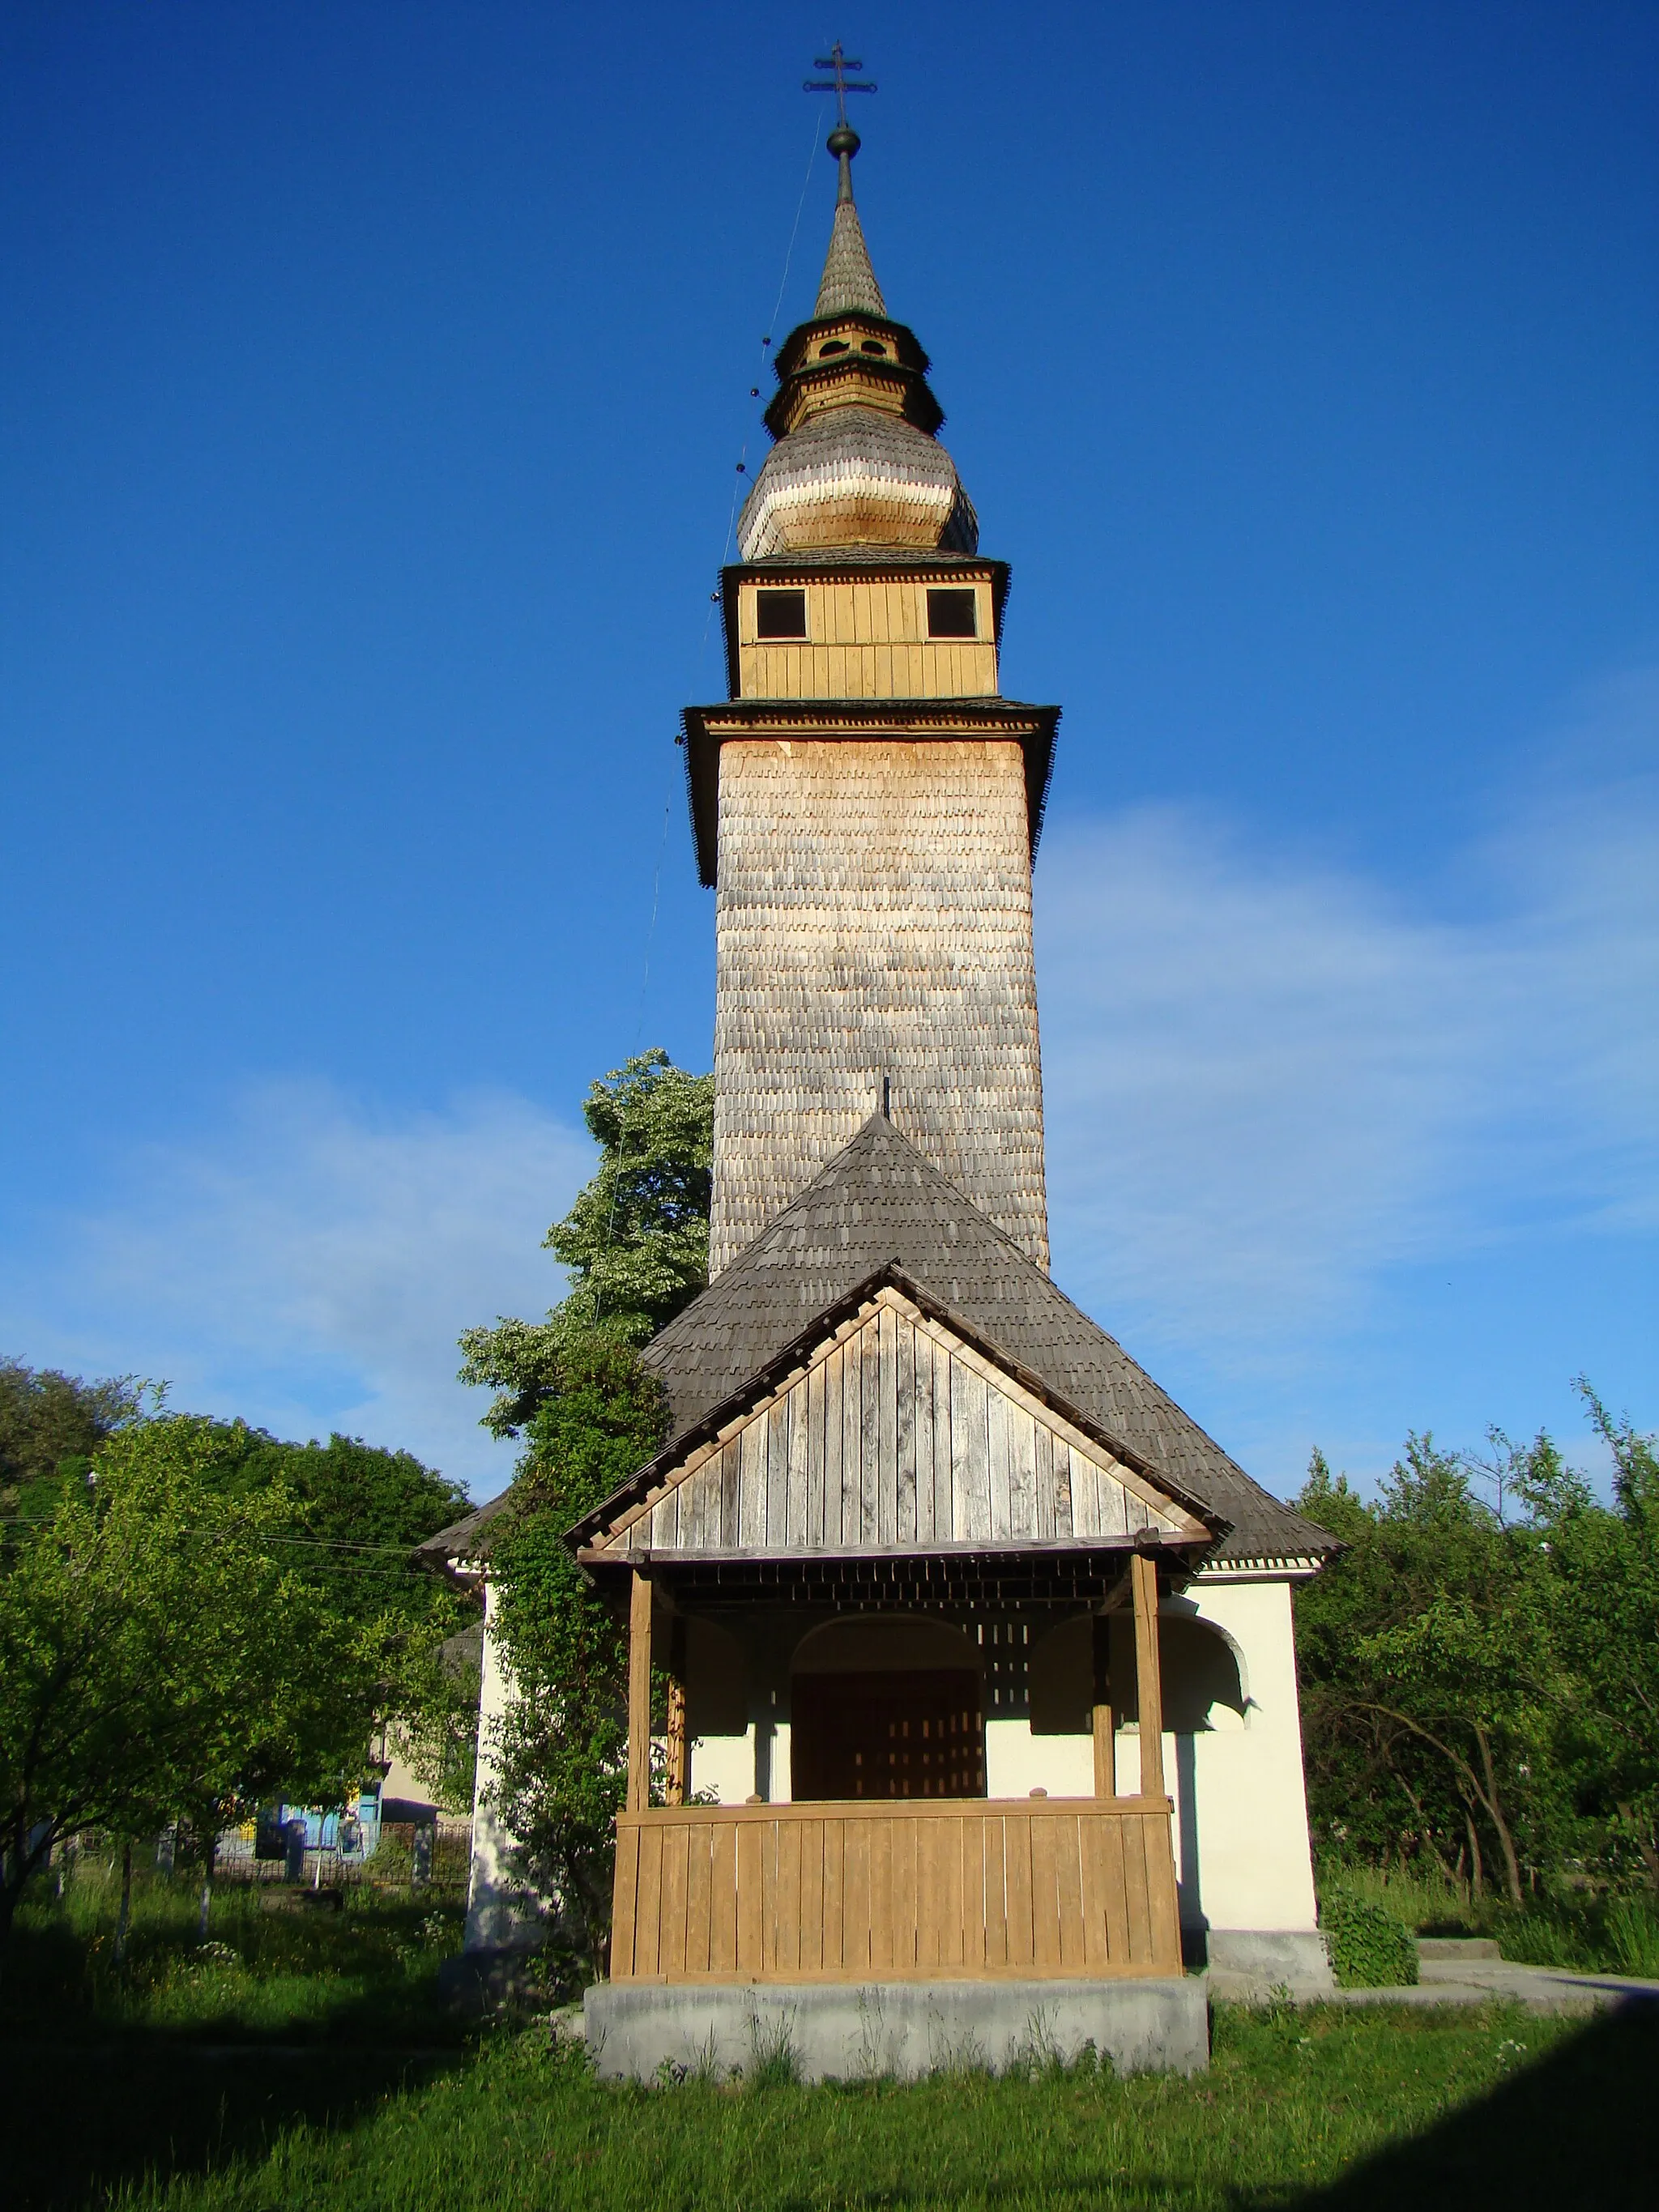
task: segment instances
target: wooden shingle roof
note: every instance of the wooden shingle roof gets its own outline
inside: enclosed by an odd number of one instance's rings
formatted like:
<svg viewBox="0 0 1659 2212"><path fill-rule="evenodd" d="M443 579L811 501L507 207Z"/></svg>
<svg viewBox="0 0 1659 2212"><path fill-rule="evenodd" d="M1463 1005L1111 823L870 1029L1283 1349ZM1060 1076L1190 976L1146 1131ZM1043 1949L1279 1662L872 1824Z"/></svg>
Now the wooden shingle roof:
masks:
<svg viewBox="0 0 1659 2212"><path fill-rule="evenodd" d="M641 1356L667 1391L673 1435L688 1433L866 1280L895 1267L965 1325L982 1345L1003 1354L1127 1450L1136 1462L1230 1524L1214 1554L1218 1561L1317 1559L1337 1547L1335 1539L1272 1497L1158 1386L1119 1344L1062 1294L1046 1274L924 1158L890 1121L878 1114L776 1219L649 1344Z"/></svg>

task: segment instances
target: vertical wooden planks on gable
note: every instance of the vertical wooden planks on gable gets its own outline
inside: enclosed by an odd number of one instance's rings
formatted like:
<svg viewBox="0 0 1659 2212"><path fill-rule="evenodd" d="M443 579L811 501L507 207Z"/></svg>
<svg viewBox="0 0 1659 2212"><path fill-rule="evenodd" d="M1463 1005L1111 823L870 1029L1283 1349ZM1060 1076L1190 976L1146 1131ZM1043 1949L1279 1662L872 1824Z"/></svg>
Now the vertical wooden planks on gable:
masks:
<svg viewBox="0 0 1659 2212"><path fill-rule="evenodd" d="M823 1542L832 1550L842 1542L842 1469L844 1429L844 1348L838 1346L823 1360L824 1389Z"/></svg>
<svg viewBox="0 0 1659 2212"><path fill-rule="evenodd" d="M985 1540L991 1532L988 1439L989 1393L982 1378L961 1360L952 1358L950 1363L951 1421L952 1516L957 1540Z"/></svg>
<svg viewBox="0 0 1659 2212"><path fill-rule="evenodd" d="M862 1336L861 1331L848 1337L843 1347L842 1401L842 1540L844 1547L854 1547L863 1542L863 1521Z"/></svg>
<svg viewBox="0 0 1659 2212"><path fill-rule="evenodd" d="M792 1548L805 1546L808 1540L808 1438L811 1399L807 1378L802 1377L788 1393L787 1490L785 1540Z"/></svg>
<svg viewBox="0 0 1659 2212"><path fill-rule="evenodd" d="M806 1501L806 1544L812 1548L821 1548L825 1541L825 1389L829 1362L821 1358L811 1366L807 1380Z"/></svg>
<svg viewBox="0 0 1659 2212"><path fill-rule="evenodd" d="M1010 1403L1007 1413L1009 1454L1010 1534L1015 1540L1029 1540L1036 1534L1036 1443L1038 1424L1024 1408Z"/></svg>
<svg viewBox="0 0 1659 2212"><path fill-rule="evenodd" d="M917 1540L916 1429L916 1332L908 1317L896 1316L896 1542L912 1544Z"/></svg>
<svg viewBox="0 0 1659 2212"><path fill-rule="evenodd" d="M988 1534L998 1542L1008 1541L1012 1530L1010 1458L1010 1425L1018 1414L1000 1390L987 1388Z"/></svg>
<svg viewBox="0 0 1659 2212"><path fill-rule="evenodd" d="M1100 1522L1097 1533L1105 1535L1120 1535L1127 1533L1130 1524L1127 1510L1129 1501L1122 1484L1115 1476L1103 1474L1097 1478Z"/></svg>
<svg viewBox="0 0 1659 2212"><path fill-rule="evenodd" d="M764 1419L751 1420L735 1441L740 1451L739 1494L739 1547L744 1549L760 1549L766 1538L766 1470L768 1423Z"/></svg>
<svg viewBox="0 0 1659 2212"><path fill-rule="evenodd" d="M879 1544L882 1461L881 1353L878 1322L873 1321L859 1332L861 1380L861 1426L860 1540L867 1549Z"/></svg>
<svg viewBox="0 0 1659 2212"><path fill-rule="evenodd" d="M789 1483L789 1402L787 1392L774 1402L764 1417L766 1437L766 1483L765 1540L769 1549L781 1548L786 1540Z"/></svg>
<svg viewBox="0 0 1659 2212"><path fill-rule="evenodd" d="M934 1454L934 1540L941 1543L953 1540L962 1533L956 1519L954 1496L954 1449L951 1388L951 1361L943 1348L934 1345L933 1348Z"/></svg>
<svg viewBox="0 0 1659 2212"><path fill-rule="evenodd" d="M1039 1540L1050 1540L1056 1535L1054 1479L1055 1439L1045 1425L1034 1422L1033 1509L1033 1535Z"/></svg>
<svg viewBox="0 0 1659 2212"><path fill-rule="evenodd" d="M741 1449L739 1440L734 1437L723 1444L719 1455L720 1476L720 1541L721 1547L731 1551L739 1546L741 1529Z"/></svg>
<svg viewBox="0 0 1659 2212"><path fill-rule="evenodd" d="M1055 1438L1053 1449L1054 1480L1054 1534L1057 1539L1070 1538L1075 1532L1071 1480L1071 1457L1069 1448L1062 1440Z"/></svg>
<svg viewBox="0 0 1659 2212"><path fill-rule="evenodd" d="M911 1327L909 1334L915 1382L915 1407L913 1453L915 1482L915 1540L923 1546L935 1540L933 1465L933 1366L932 1342L927 1334Z"/></svg>
<svg viewBox="0 0 1659 2212"><path fill-rule="evenodd" d="M1073 1450L1069 1455L1072 1483L1073 1533L1078 1538L1092 1537L1099 1533L1099 1487L1096 1463L1084 1453Z"/></svg>
<svg viewBox="0 0 1659 2212"><path fill-rule="evenodd" d="M878 1425L876 1486L878 1504L877 1541L885 1549L896 1545L898 1535L896 1522L897 1492L898 1361L897 1340L899 1317L891 1306L883 1303L878 1310L875 1334L878 1352Z"/></svg>

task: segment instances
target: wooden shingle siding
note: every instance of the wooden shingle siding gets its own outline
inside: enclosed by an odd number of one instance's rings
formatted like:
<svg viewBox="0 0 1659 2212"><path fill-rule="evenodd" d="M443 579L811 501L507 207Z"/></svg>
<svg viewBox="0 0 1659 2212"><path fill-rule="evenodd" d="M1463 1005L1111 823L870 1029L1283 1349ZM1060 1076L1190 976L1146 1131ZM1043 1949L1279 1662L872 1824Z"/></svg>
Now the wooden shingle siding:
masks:
<svg viewBox="0 0 1659 2212"><path fill-rule="evenodd" d="M618 1816L611 1974L620 1982L856 1981L869 1978L1125 1977L1178 1974L1182 1956L1167 1797L1091 1801L836 1803L654 1808Z"/></svg>
<svg viewBox="0 0 1659 2212"><path fill-rule="evenodd" d="M884 1288L746 1416L668 1474L656 1496L620 1520L610 1547L626 1553L787 1555L813 1549L852 1553L951 1545L1005 1546L1035 1541L1132 1541L1138 1534L1200 1534L1197 1521L944 1328L892 1288Z"/></svg>
<svg viewBox="0 0 1659 2212"><path fill-rule="evenodd" d="M1041 1267L1048 1262L1040 1058L1033 955L1024 757L1018 744L1003 740L855 741L803 738L726 741L720 746L714 1166L710 1266L716 1277L852 1138L880 1102L882 1078L890 1078L893 1121L927 1159Z"/></svg>

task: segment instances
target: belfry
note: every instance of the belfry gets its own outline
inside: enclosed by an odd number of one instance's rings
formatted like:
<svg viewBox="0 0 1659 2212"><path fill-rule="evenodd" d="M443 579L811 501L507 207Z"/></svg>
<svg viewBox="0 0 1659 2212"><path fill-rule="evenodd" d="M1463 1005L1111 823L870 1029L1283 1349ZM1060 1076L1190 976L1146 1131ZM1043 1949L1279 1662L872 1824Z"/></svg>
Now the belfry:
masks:
<svg viewBox="0 0 1659 2212"><path fill-rule="evenodd" d="M1008 568L979 555L977 517L937 433L944 421L915 334L889 316L867 251L851 183L857 136L844 125L831 135L841 176L832 237L814 314L781 348L767 422L776 441L739 517L740 562L722 575L730 699L684 716L692 808L703 881L717 890L716 1158L710 1274L720 1274L885 1101L895 1127L1039 1267L1048 1263L1040 1058L1031 931L1030 873L1059 713L1000 697L997 660Z"/></svg>
<svg viewBox="0 0 1659 2212"><path fill-rule="evenodd" d="M610 1978L586 1998L602 2069L649 2076L665 2061L736 2063L769 2020L809 2074L916 2070L964 2047L995 2060L1037 2011L1062 2049L1091 2041L1124 2065L1204 2063L1206 1990L1329 1986L1312 1893L1289 1592L1334 1543L1261 1488L1050 1279L1031 881L1060 711L1004 697L998 668L1009 570L981 553L975 511L945 447L927 354L885 304L855 204L845 107L830 141L840 185L815 313L779 348L766 422L775 441L740 514L738 561L721 572L728 697L685 710L683 737L697 860L716 900L715 1145L709 1285L644 1351L670 1405L670 1441L568 1539L630 1622L629 1793L618 1825ZM653 1719L653 1670L672 1686Z"/></svg>

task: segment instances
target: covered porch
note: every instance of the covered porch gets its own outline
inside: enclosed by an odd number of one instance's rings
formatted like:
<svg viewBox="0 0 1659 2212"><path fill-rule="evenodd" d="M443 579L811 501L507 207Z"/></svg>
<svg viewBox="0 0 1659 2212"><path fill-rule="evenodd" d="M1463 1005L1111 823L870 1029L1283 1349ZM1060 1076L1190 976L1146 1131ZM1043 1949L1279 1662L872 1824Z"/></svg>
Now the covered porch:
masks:
<svg viewBox="0 0 1659 2212"><path fill-rule="evenodd" d="M634 1557L629 1563L629 1792L618 1820L611 1972L613 1982L646 1984L1164 1978L1181 1973L1181 1936L1169 1795L1163 1775L1156 1553L1152 1549L780 1563ZM750 1793L748 1802L687 1802L694 1778L685 1667L688 1624L705 1609L782 1600L800 1617L836 1623L958 1622L994 1601L1001 1615L1019 1598L1055 1606L1069 1593L1073 1625L1090 1631L1093 1790L1091 1795L984 1794L983 1707L994 1697L967 1673L917 1669L908 1702L902 1672L809 1677L814 1712L842 1710L827 1754L797 1734L793 1786ZM1115 1744L1121 1707L1147 1717L1133 1795L1117 1795ZM804 1795L802 1777L829 1772L846 1780L849 1795ZM653 1654L668 1677L653 1762ZM846 1758L849 1728L871 1736L867 1758ZM969 1685L941 1702L940 1682ZM1086 1592L1094 1604L1085 1621L1074 1615Z"/></svg>

